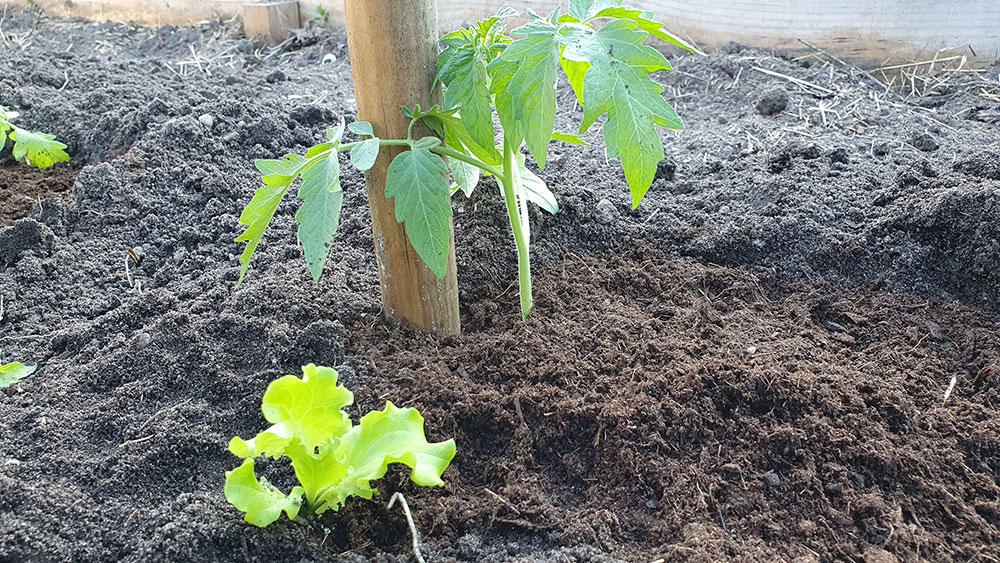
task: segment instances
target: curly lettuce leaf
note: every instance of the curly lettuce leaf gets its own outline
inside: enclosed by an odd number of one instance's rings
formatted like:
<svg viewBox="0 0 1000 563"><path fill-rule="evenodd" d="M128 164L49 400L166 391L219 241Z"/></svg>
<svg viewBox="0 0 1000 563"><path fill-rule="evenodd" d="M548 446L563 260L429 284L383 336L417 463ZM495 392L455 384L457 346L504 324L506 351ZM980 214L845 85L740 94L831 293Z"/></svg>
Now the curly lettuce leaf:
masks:
<svg viewBox="0 0 1000 563"><path fill-rule="evenodd" d="M369 499L378 491L370 486L370 481L380 478L385 474L390 463L400 463L411 468L411 481L422 486L443 486L441 476L456 454L456 448L454 440L429 444L424 435L424 420L417 410L412 408L399 409L388 401L384 410L370 412L361 419L360 424L343 436L336 456L348 470L339 483L327 489L319 499L329 508L336 510L350 495Z"/></svg>
<svg viewBox="0 0 1000 563"><path fill-rule="evenodd" d="M287 496L262 477L258 480L255 474L253 459L247 459L241 466L234 470L226 472L226 481L224 491L227 501L240 510L244 512L246 521L259 527L267 526L277 520L284 510L289 519L295 519L301 507L302 487L295 487Z"/></svg>
<svg viewBox="0 0 1000 563"><path fill-rule="evenodd" d="M5 388L15 384L34 373L37 369L37 365L26 365L16 362L0 365L0 388Z"/></svg>
<svg viewBox="0 0 1000 563"><path fill-rule="evenodd" d="M350 417L340 409L353 404L353 393L337 383L338 375L335 369L310 364L302 368L303 378L288 375L272 382L264 394L262 405L262 411L267 421L284 427L307 448L313 448L326 441L340 436L351 428Z"/></svg>
<svg viewBox="0 0 1000 563"><path fill-rule="evenodd" d="M232 439L229 450L240 457L270 456L276 459L284 455L289 458L300 484L287 496L254 473L253 459L248 459L237 469L226 473L226 499L246 514L246 520L258 526L265 526L276 520L283 510L291 519L297 516L303 493L313 513L319 514L327 510L338 510L351 495L369 498L376 492L369 482L383 476L389 463L402 463L412 469L411 478L415 483L425 486L441 486L441 476L455 455L455 441L428 443L423 431L424 420L414 408L399 409L387 402L385 410L368 413L355 427L342 409L352 403L353 395L337 383L336 370L310 365L303 368L303 379L287 375L271 383L265 393L262 409L268 421L275 424L251 440Z"/></svg>

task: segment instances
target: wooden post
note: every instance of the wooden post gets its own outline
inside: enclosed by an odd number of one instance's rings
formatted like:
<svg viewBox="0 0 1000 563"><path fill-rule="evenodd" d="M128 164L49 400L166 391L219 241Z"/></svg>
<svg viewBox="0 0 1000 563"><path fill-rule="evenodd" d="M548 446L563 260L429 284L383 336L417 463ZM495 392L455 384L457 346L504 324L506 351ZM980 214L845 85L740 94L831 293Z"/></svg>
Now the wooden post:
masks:
<svg viewBox="0 0 1000 563"><path fill-rule="evenodd" d="M294 0L265 0L242 5L245 36L251 39L262 39L271 45L275 45L283 41L288 37L290 29L296 29L300 27L300 16L298 2Z"/></svg>
<svg viewBox="0 0 1000 563"><path fill-rule="evenodd" d="M376 135L383 138L405 138L409 121L400 113L400 106L419 104L426 109L440 102L440 93L432 90L436 67L438 48L435 0L345 0L347 39L359 120L371 122ZM385 197L386 173L391 160L404 149L397 147L383 147L375 164L365 175L381 286L383 310L387 316L404 319L423 330L452 334L460 333L454 239L452 234L446 276L441 280L421 261L405 235L403 226L395 220L394 201ZM423 127L413 135L420 137L431 133Z"/></svg>

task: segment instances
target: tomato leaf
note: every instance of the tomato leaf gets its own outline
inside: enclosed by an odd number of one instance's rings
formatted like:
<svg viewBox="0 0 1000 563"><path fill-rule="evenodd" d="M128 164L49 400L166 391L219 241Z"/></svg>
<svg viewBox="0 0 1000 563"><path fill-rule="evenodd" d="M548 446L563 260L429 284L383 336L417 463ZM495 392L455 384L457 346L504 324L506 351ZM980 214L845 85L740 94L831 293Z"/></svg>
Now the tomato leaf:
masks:
<svg viewBox="0 0 1000 563"><path fill-rule="evenodd" d="M356 121L347 125L347 129L354 133L358 135L363 135L374 136L373 128L370 122L364 121Z"/></svg>
<svg viewBox="0 0 1000 563"><path fill-rule="evenodd" d="M610 2L611 7L602 8L600 0L593 18L614 18L627 19L636 23L638 28L657 38L693 53L704 54L700 50L667 31L664 24L652 20L653 13L620 6L621 2Z"/></svg>
<svg viewBox="0 0 1000 563"><path fill-rule="evenodd" d="M609 157L620 156L633 199L633 207L637 206L651 185L655 175L657 163L664 158L663 147L655 126L681 130L684 126L675 111L662 97L662 87L648 77L648 73L659 70L670 70L670 65L659 51L642 44L648 35L644 32L635 30L637 24L628 20L614 20L595 32L571 29L563 56L567 60L589 63L582 85L584 116L579 133L586 131L601 114L608 113L608 118L603 127L604 138Z"/></svg>
<svg viewBox="0 0 1000 563"><path fill-rule="evenodd" d="M12 153L15 160L19 162L26 159L31 164L40 169L48 168L58 162L67 162L71 159L65 151L66 145L57 141L54 135L41 132L32 132L12 126L9 136L14 142Z"/></svg>
<svg viewBox="0 0 1000 563"><path fill-rule="evenodd" d="M556 108L556 76L558 67L560 47L557 38L558 27L546 20L538 19L512 31L512 35L519 38L508 46L501 55L487 67L492 77L491 92L495 96L497 112L504 130L505 141L518 148L523 141L540 167L544 168L547 157L547 149L554 127Z"/></svg>
<svg viewBox="0 0 1000 563"><path fill-rule="evenodd" d="M526 199L551 214L558 213L558 204L554 195L549 189L543 180L526 167L524 154L515 154L518 164L518 173L521 187L523 188Z"/></svg>
<svg viewBox="0 0 1000 563"><path fill-rule="evenodd" d="M364 172L372 168L376 161L379 153L380 145L380 138L374 137L369 139L362 141L351 149L350 156L351 162L354 167L360 171Z"/></svg>
<svg viewBox="0 0 1000 563"><path fill-rule="evenodd" d="M463 123L471 136L480 146L492 146L494 142L494 131L489 77L485 63L477 54L475 47L464 46L460 47L450 46L440 54L438 79L446 86L444 94L444 105L449 108L460 107Z"/></svg>
<svg viewBox="0 0 1000 563"><path fill-rule="evenodd" d="M314 281L319 281L328 257L334 236L338 228L343 200L343 193L340 182L340 174L338 158L335 152L317 160L301 174L303 181L298 193L298 198L304 201L295 217L300 224L297 236L303 247L305 258Z"/></svg>
<svg viewBox="0 0 1000 563"><path fill-rule="evenodd" d="M402 152L394 158L388 169L386 179L386 198L394 198L396 221L404 224L407 236L418 255L439 278L444 278L448 264L451 233L451 213L449 185L443 176L448 170L444 160L429 149L429 143L424 143L425 139L441 140L426 137L414 143L413 149Z"/></svg>

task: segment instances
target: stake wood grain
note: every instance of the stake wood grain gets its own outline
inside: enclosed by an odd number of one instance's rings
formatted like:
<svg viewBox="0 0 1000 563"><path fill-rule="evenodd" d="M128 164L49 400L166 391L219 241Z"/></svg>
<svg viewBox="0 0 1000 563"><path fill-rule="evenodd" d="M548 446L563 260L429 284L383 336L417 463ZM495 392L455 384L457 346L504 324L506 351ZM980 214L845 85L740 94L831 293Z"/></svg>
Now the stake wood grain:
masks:
<svg viewBox="0 0 1000 563"><path fill-rule="evenodd" d="M409 121L400 112L400 106L419 104L426 109L440 102L440 93L432 90L436 68L438 35L435 0L346 0L344 7L348 42L359 120L371 122L376 135L382 138L406 138ZM403 225L396 221L394 201L385 197L385 181L389 164L403 149L398 147L383 147L375 164L365 175L371 216L375 250L378 262L384 312L388 316L407 320L420 329L456 335L460 330L454 234L451 238L446 276L441 280L420 260L405 234ZM415 137L431 134L427 129L413 132Z"/></svg>

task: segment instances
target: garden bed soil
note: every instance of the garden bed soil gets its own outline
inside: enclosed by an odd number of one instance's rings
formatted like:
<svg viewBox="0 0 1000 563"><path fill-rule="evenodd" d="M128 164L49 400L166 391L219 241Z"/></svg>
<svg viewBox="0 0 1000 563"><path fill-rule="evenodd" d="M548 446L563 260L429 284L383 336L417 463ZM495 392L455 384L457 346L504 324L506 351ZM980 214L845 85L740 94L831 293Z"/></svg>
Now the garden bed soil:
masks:
<svg viewBox="0 0 1000 563"><path fill-rule="evenodd" d="M669 156L643 205L633 211L621 172L591 132L591 147L554 146L543 176L561 201L559 215L533 214L536 311L528 321L519 321L514 254L503 207L490 179L454 204L464 334L455 338L424 334L382 320L362 176L344 166L345 206L335 248L320 284L311 282L294 237L294 202L283 202L242 286L238 286L238 217L259 181L250 161L304 149L355 108L343 34L311 27L276 49L258 51L229 24L157 29L49 18L32 12L6 13L0 38L0 104L20 112L23 126L53 133L68 145L74 162L41 174L7 161L0 170L4 202L31 200L0 228L0 344L4 360L39 364L38 373L0 394L0 561L412 561L405 519L384 504L395 490L406 493L430 561L995 561L1000 559L1000 351L997 267L1000 254L1000 196L997 71L922 77L918 94L889 90L858 70L811 58L792 60L735 45L708 57L676 57L676 72L657 74L689 128L662 136ZM336 367L356 398L353 417L392 402L421 409L430 440L456 439L459 452L440 490L414 487L403 470L390 470L375 501L351 500L340 512L254 529L222 497L223 474L239 462L225 450L231 436L249 437L264 427L259 400L269 382L310 362ZM563 83L558 128L571 132L581 117ZM280 487L292 485L284 462L258 465ZM792 83L758 67L806 82Z"/></svg>

